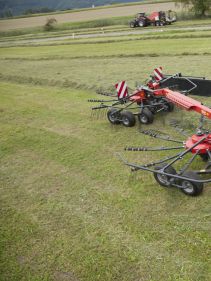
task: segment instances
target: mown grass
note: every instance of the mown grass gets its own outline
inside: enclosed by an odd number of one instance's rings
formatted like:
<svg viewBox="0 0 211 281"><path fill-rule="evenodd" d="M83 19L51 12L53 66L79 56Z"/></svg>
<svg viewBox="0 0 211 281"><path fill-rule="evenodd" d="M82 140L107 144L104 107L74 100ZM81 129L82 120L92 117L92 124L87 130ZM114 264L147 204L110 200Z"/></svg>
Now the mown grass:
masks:
<svg viewBox="0 0 211 281"><path fill-rule="evenodd" d="M131 87L134 88L136 82L143 83L152 72L153 67L157 65L163 65L166 72L174 74L182 71L184 75L199 75L198 69L201 68L200 75L211 78L209 64L206 62L210 60L210 56L200 56L197 55L193 56L170 56L172 57L164 56L150 57L146 56L138 57L140 56L135 57L87 58L70 59L34 60L26 59L28 60L16 60L12 59L8 60L1 60L0 73L1 74L0 78L23 83L31 83L43 85L70 87L72 86L76 88L91 89L95 90L103 87L104 89L112 87L117 81L126 80ZM189 64L190 60L192 63L191 68Z"/></svg>
<svg viewBox="0 0 211 281"><path fill-rule="evenodd" d="M158 187L149 174L130 175L129 170L118 161L115 155L116 150L122 152L126 144L139 144L145 140L150 145L154 145L156 141L141 137L136 128L128 129L121 127L114 128L103 118L92 121L86 99L94 94L82 91L32 87L1 83L1 119L2 123L1 154L1 206L2 212L1 221L3 226L1 244L2 251L1 264L1 272L2 280L67 280L131 280L208 280L209 255L207 246L209 241L208 227L209 211L209 196L210 190L206 189L204 195L195 199L186 197L176 190L166 190ZM153 160L153 155L144 158L140 155L127 155L127 157L141 161ZM162 121L157 120L155 126L161 126Z"/></svg>
<svg viewBox="0 0 211 281"><path fill-rule="evenodd" d="M181 72L188 75L197 75L211 77L210 60L209 50L210 38L202 38L199 45L196 39L172 39L135 41L108 43L80 44L76 46L61 46L1 48L0 61L0 117L1 123L0 136L0 207L1 211L0 222L0 280L9 281L29 280L118 281L138 280L151 281L209 281L210 271L210 185L206 187L202 195L196 198L187 197L177 190L162 188L155 182L152 175L140 172L133 173L119 161L116 152L123 154L128 160L138 163L145 163L165 157L166 153L134 153L124 152L125 145L144 146L154 146L169 145L139 134L139 124L132 128L125 128L121 126L111 126L104 115L91 114L91 104L87 103L87 98L98 98L94 91L98 88L110 88L119 80L127 80L130 87L134 87L135 82L147 79L154 67L162 65L167 73ZM142 128L157 128L183 140L168 124L168 118L179 118L186 127L193 122L197 123L199 115L195 113L177 112L158 116L153 124ZM211 104L210 98L202 98L204 103ZM199 159L194 166L204 165Z"/></svg>
<svg viewBox="0 0 211 281"><path fill-rule="evenodd" d="M170 40L166 39L158 40L150 40L150 45L148 41L136 41L131 44L127 42L116 42L112 43L92 44L71 45L64 45L59 47L55 46L24 47L10 48L1 48L0 58L22 58L39 59L74 58L102 57L120 56L119 57L123 56L155 55L153 56L166 55L190 55L196 54L201 55L206 54L210 54L210 46L211 38L205 38L199 42L198 39L192 38L183 38L181 39L174 39Z"/></svg>
<svg viewBox="0 0 211 281"><path fill-rule="evenodd" d="M176 30L160 29L156 31L150 30L142 34L136 35L126 35L122 34L117 36L112 33L117 32L126 31L120 28L113 30L114 29L101 30L97 30L93 32L89 31L90 32L85 32L74 34L74 36L69 34L65 34L66 38L57 38L60 36L46 37L38 37L37 41L30 37L17 38L18 41L11 38L7 40L0 40L0 47L14 47L35 46L33 47L42 46L56 46L67 45L88 44L111 43L120 42L137 41L141 40L162 39L181 39L186 38L184 39L190 38L194 39L209 38L211 37L211 31L206 29L198 31L196 30ZM83 34L94 34L96 33L100 34L99 37L91 37L84 40L83 38L79 38L76 36ZM54 39L49 41L49 38Z"/></svg>

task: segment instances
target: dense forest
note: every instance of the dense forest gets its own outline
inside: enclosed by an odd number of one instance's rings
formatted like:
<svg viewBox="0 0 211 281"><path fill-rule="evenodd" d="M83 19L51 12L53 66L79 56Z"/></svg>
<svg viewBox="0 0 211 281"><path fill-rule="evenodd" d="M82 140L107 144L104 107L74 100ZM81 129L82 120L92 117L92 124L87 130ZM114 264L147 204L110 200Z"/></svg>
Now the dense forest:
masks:
<svg viewBox="0 0 211 281"><path fill-rule="evenodd" d="M56 11L68 9L85 8L95 6L99 6L112 4L117 3L136 2L140 2L142 1L130 0L58 0L5 0L0 0L0 12L1 16L8 17L15 15L35 13L37 12L41 12Z"/></svg>

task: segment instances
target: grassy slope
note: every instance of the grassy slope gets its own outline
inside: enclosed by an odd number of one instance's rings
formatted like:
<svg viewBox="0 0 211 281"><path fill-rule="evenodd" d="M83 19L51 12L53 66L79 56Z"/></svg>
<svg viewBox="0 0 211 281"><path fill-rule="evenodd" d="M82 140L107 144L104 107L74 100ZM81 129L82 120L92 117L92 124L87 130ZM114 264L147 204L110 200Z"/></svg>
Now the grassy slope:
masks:
<svg viewBox="0 0 211 281"><path fill-rule="evenodd" d="M121 26L122 29L127 30L131 30L128 23L132 18L128 16L126 17L119 17L105 18L97 20L77 22L71 22L62 24L58 24L52 32L44 32L42 27L29 28L19 29L15 29L10 31L0 32L0 38L11 37L19 36L19 38L27 36L33 36L34 38L42 36L50 37L53 36L61 36L66 33L67 35L71 30L71 32L80 33L84 31L86 32L95 31L101 32L101 28L103 27L105 31L110 28L117 29ZM200 19L190 19L188 20L183 20L179 19L179 21L173 24L175 25L164 27L170 29L175 27L200 26L210 25L210 18ZM153 29L152 27L148 27L144 29Z"/></svg>
<svg viewBox="0 0 211 281"><path fill-rule="evenodd" d="M104 5L106 6L98 6L94 8L86 8L76 9L70 10L58 11L47 13L34 14L15 16L11 18L24 18L40 16L47 15L63 14L68 13L72 13L84 11L95 10L107 9L108 8L108 5ZM175 1L171 0L154 0L150 1L148 0L144 0L146 1L139 2L135 1L131 3L121 3L113 4L109 5L109 7L122 7L127 6L142 5L158 3L173 2ZM0 19L0 20L4 20L4 18Z"/></svg>
<svg viewBox="0 0 211 281"><path fill-rule="evenodd" d="M194 198L187 197L177 190L167 190L158 186L151 175L142 173L130 174L129 169L121 164L115 155L117 151L122 152L125 145L139 145L147 142L149 146L160 145L159 141L142 136L138 131L138 124L135 128L112 127L104 117L92 117L86 99L97 96L90 90L101 86L108 87L124 77L132 87L136 80L143 81L155 66L163 65L167 72L182 72L186 74L207 76L211 79L210 64L210 55L202 55L209 51L210 38L204 38L198 45L196 39L151 40L120 43L86 44L66 46L10 48L1 49L0 60L1 83L0 88L0 118L2 124L0 134L1 211L0 266L0 280L98 280L102 281L117 280L121 281L136 280L156 281L161 280L196 281L209 280L209 257L208 246L210 242L209 230L210 207L210 189L206 188L202 197ZM127 153L126 158L143 163L163 156ZM152 127L162 128L167 121L158 117ZM184 120L196 118L196 114L182 114ZM187 57L184 52L196 54ZM147 56L153 53L158 56L154 57ZM37 87L32 83L43 84ZM51 87L46 85L56 85L60 87ZM72 85L69 89L63 88ZM210 103L210 98L205 101Z"/></svg>

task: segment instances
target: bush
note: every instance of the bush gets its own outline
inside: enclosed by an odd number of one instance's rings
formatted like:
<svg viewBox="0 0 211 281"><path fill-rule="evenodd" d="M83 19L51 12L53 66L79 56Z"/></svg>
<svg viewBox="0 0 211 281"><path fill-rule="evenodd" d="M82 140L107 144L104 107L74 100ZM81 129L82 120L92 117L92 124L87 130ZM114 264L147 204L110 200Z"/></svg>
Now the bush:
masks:
<svg viewBox="0 0 211 281"><path fill-rule="evenodd" d="M55 29L57 22L58 21L54 18L48 18L46 24L44 26L44 30L47 31L51 31Z"/></svg>

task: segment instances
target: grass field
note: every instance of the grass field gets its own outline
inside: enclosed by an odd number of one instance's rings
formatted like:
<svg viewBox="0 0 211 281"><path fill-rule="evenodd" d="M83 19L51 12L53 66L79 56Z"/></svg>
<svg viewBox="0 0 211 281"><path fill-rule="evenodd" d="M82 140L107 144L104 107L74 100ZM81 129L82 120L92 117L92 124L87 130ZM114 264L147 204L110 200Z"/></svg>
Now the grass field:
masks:
<svg viewBox="0 0 211 281"><path fill-rule="evenodd" d="M71 12L56 14L51 15L56 19L59 24L63 23L83 21L94 20L108 18L127 16L132 16L137 13L137 11L143 10L149 14L155 10L182 10L176 6L176 8L174 2L158 1L151 1L147 3L138 3L130 5L116 5L118 6L113 5L106 7L94 9L78 10ZM38 16L34 17L13 19L1 20L0 23L0 31L4 31L9 30L21 28L42 26L46 23L46 19L50 17L48 13L47 15Z"/></svg>
<svg viewBox="0 0 211 281"><path fill-rule="evenodd" d="M93 116L87 98L98 98L94 91L99 88L111 88L118 80L126 79L130 87L147 79L154 67L162 65L167 73L181 72L188 75L200 75L211 79L210 32L201 31L198 38L188 38L189 33L180 33L185 38L166 38L139 40L137 36L125 37L126 41L120 42L124 37L116 38L116 43L107 37L103 42L96 42L97 39L78 40L77 44L64 45L58 42L56 46L30 46L6 48L0 48L0 116L1 122L0 135L0 210L0 281L39 281L43 280L76 281L210 281L210 200L211 190L208 184L201 196L194 198L186 196L177 190L161 188L149 173L133 173L119 161L116 152L120 152L133 162L146 163L162 157L166 154L156 153L143 154L124 152L125 145L145 146L162 145L159 141L140 134L138 124L132 128L110 125L104 116ZM176 136L175 131L167 125L166 117L158 115L156 121L149 127L160 129ZM178 117L186 124L200 117L196 113L176 112L167 116ZM211 104L211 98L201 98L204 103ZM195 166L203 164L200 160Z"/></svg>

